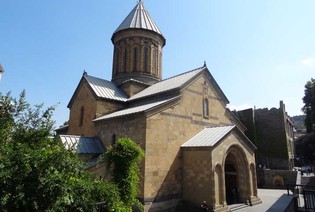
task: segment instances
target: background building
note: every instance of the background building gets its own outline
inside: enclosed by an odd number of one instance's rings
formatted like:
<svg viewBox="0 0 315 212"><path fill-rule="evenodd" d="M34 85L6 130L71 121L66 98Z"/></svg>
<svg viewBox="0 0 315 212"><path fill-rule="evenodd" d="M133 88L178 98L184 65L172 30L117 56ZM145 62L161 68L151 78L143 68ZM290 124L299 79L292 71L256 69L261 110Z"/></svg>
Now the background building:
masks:
<svg viewBox="0 0 315 212"><path fill-rule="evenodd" d="M257 165L265 168L272 169L277 169L292 170L294 166L294 127L292 122L289 116L285 110L285 106L283 102L284 101L280 101L280 107L268 109L269 108L257 109L246 109L248 110L237 111L237 115L247 129L244 133L251 139L258 149L256 153L256 161Z"/></svg>

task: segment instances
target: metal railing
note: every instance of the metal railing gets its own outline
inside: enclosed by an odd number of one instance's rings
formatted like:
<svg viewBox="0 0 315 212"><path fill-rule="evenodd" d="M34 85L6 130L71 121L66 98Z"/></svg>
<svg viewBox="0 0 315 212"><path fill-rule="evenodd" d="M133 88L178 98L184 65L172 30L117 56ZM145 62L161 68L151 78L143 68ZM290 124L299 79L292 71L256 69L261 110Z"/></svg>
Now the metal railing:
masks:
<svg viewBox="0 0 315 212"><path fill-rule="evenodd" d="M96 202L97 210L99 212L106 212L104 206L106 203L107 202L98 202L97 204Z"/></svg>
<svg viewBox="0 0 315 212"><path fill-rule="evenodd" d="M315 186L304 185L296 184L288 184L286 185L287 189L287 194L290 195L294 195L296 199L296 208L303 211L303 210L307 212L315 212Z"/></svg>

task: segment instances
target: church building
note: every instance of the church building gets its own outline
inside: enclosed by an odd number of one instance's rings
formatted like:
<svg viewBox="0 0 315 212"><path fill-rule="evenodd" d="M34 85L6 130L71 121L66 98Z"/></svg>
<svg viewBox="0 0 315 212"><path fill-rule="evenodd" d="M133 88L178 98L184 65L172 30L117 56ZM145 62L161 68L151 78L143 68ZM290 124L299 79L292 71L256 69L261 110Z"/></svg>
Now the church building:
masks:
<svg viewBox="0 0 315 212"><path fill-rule="evenodd" d="M202 202L206 201L213 211L228 211L228 205L237 202L253 205L261 202L257 194L255 152L256 147L244 134L246 128L226 106L229 101L213 77L205 64L200 67L166 79L162 79L162 50L166 43L165 38L140 0L129 14L113 33L111 40L114 46L113 56L112 77L111 81L93 76L84 73L68 105L70 110L69 125L57 131L62 141L68 145L78 145L78 154L84 161L92 161L109 146L115 144L116 140L122 137L129 137L144 149L145 156L141 164L141 181L139 189L139 199L143 202L145 211L165 211L174 209L184 204L193 207L200 207ZM103 177L105 169L102 165L92 165L88 170Z"/></svg>

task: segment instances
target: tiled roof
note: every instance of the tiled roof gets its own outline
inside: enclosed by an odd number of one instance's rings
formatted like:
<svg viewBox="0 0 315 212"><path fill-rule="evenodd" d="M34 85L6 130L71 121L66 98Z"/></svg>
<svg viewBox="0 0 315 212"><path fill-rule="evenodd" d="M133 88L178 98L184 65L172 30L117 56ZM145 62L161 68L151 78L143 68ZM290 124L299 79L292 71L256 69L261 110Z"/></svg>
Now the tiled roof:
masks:
<svg viewBox="0 0 315 212"><path fill-rule="evenodd" d="M166 100L160 101L155 102L143 105L130 108L126 109L111 113L112 114L105 115L93 120L93 121L97 121L104 120L117 117L129 115L142 112L147 111L154 108L170 102L176 99L178 99L178 97L174 97Z"/></svg>
<svg viewBox="0 0 315 212"><path fill-rule="evenodd" d="M153 31L161 35L162 35L161 31L159 29L145 8L142 1L139 1L138 3L129 14L115 31L114 33L115 33L122 30L132 28L137 28L149 30Z"/></svg>
<svg viewBox="0 0 315 212"><path fill-rule="evenodd" d="M234 125L230 125L232 126L226 126L212 127L206 128L200 132L181 146L182 147L212 147L219 142L229 133L237 126Z"/></svg>
<svg viewBox="0 0 315 212"><path fill-rule="evenodd" d="M84 75L85 78L95 93L98 97L104 98L121 101L126 101L128 98L113 82L102 79L87 75Z"/></svg>
<svg viewBox="0 0 315 212"><path fill-rule="evenodd" d="M207 68L204 65L203 67L195 69L191 71L166 79L155 84L151 86L136 94L129 98L129 100L133 100L160 93L171 90L177 88L179 88L196 75L202 71Z"/></svg>
<svg viewBox="0 0 315 212"><path fill-rule="evenodd" d="M105 151L104 147L99 139L91 137L87 137L71 135L59 135L60 139L67 149L76 149L77 153L82 154L100 154L104 152Z"/></svg>

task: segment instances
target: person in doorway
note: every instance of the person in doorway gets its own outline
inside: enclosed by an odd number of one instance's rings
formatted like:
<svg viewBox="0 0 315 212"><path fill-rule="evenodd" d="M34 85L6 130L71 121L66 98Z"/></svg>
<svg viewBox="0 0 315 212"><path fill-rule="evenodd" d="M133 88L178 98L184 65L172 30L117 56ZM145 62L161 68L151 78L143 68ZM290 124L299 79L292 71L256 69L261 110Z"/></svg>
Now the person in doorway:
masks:
<svg viewBox="0 0 315 212"><path fill-rule="evenodd" d="M207 205L206 201L202 201L204 202L201 204L201 211L203 212L207 212L208 210L208 203Z"/></svg>

